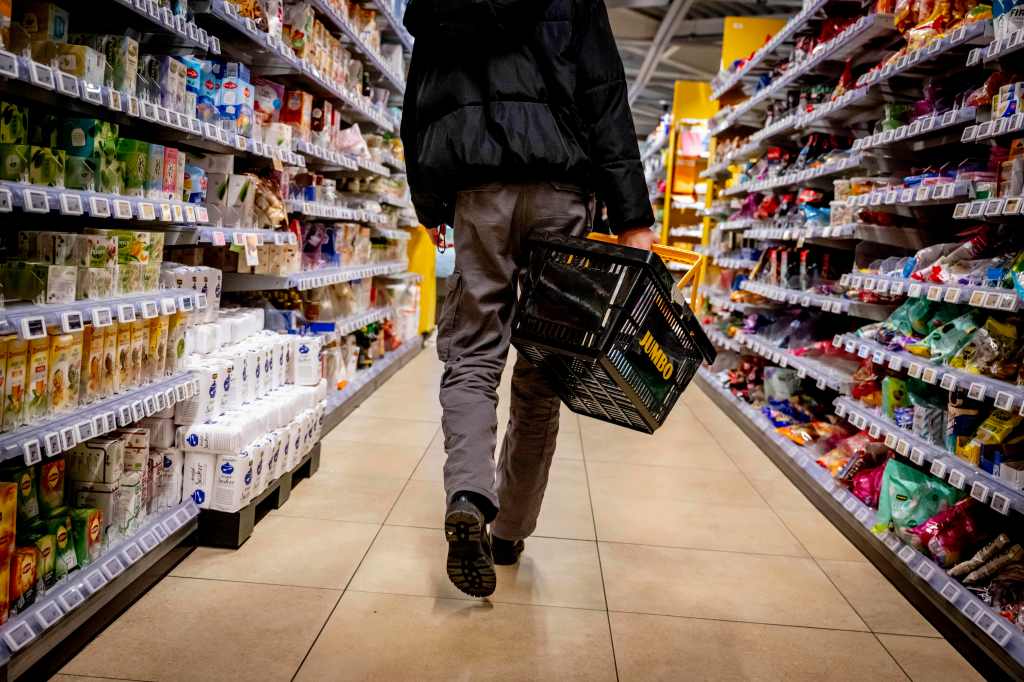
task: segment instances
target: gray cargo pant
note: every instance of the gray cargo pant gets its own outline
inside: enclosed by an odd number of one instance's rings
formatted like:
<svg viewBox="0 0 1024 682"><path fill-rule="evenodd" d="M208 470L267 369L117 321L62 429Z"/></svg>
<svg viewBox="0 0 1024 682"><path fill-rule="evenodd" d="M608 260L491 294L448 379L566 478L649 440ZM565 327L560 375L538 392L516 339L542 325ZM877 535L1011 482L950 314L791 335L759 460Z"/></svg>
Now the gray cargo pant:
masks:
<svg viewBox="0 0 1024 682"><path fill-rule="evenodd" d="M534 532L545 490L558 432L560 401L536 368L520 356L514 368L511 390L510 419L498 463L496 483L493 457L496 445L498 389L509 349L519 277L528 264L527 239L535 233L552 232L581 236L589 229L593 210L592 199L576 187L552 183L487 185L458 193L456 201L454 233L456 261L443 309L437 344L439 357L445 364L440 391L447 459L444 470L445 488L449 503L458 492L467 491L484 496L499 510L491 532L507 541L523 539Z"/></svg>

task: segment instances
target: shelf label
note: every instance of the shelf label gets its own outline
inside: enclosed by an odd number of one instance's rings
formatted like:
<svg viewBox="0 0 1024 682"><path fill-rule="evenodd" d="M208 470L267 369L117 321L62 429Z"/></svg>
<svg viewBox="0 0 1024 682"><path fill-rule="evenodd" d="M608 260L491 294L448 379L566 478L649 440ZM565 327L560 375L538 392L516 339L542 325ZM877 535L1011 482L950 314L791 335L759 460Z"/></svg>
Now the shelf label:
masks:
<svg viewBox="0 0 1024 682"><path fill-rule="evenodd" d="M915 362L911 362L908 367L907 372L909 376L916 379L921 377L924 367L920 364Z"/></svg>
<svg viewBox="0 0 1024 682"><path fill-rule="evenodd" d="M971 486L970 497L983 503L988 501L990 490L988 486L979 481L974 481Z"/></svg>
<svg viewBox="0 0 1024 682"><path fill-rule="evenodd" d="M131 304L122 304L118 306L118 318L119 322L132 322L136 320L135 307Z"/></svg>
<svg viewBox="0 0 1024 682"><path fill-rule="evenodd" d="M932 461L930 468L930 474L938 478L944 479L948 468L945 462L939 459L937 459Z"/></svg>
<svg viewBox="0 0 1024 682"><path fill-rule="evenodd" d="M77 443L73 427L64 427L59 430L62 448L64 450L68 450L74 447Z"/></svg>
<svg viewBox="0 0 1024 682"><path fill-rule="evenodd" d="M67 96L75 98L80 97L80 93L79 80L74 75L60 71L57 75L56 85L58 92Z"/></svg>
<svg viewBox="0 0 1024 682"><path fill-rule="evenodd" d="M48 197L45 191L27 188L22 190L23 208L26 212L35 213L47 213L50 211Z"/></svg>
<svg viewBox="0 0 1024 682"><path fill-rule="evenodd" d="M973 400L981 400L985 397L986 389L985 384L976 383L972 383L968 390L968 397Z"/></svg>
<svg viewBox="0 0 1024 682"><path fill-rule="evenodd" d="M191 205L186 204L184 207L185 217L187 223L194 224L197 222L197 217L195 208Z"/></svg>
<svg viewBox="0 0 1024 682"><path fill-rule="evenodd" d="M909 458L914 464L921 465L924 463L925 456L924 455L924 451L919 448L914 448L910 451ZM905 441L901 441L901 444L906 442ZM906 454L905 452L900 454Z"/></svg>
<svg viewBox="0 0 1024 682"><path fill-rule="evenodd" d="M948 391L951 391L955 389L957 384L957 379L955 375L951 374L945 374L942 378L940 383L940 387Z"/></svg>
<svg viewBox="0 0 1024 682"><path fill-rule="evenodd" d="M922 372L921 377L924 382L931 384L937 383L938 371L935 367L929 367Z"/></svg>
<svg viewBox="0 0 1024 682"><path fill-rule="evenodd" d="M122 405L117 408L117 424L122 427L127 426L133 423L133 418L131 409L129 405Z"/></svg>
<svg viewBox="0 0 1024 682"><path fill-rule="evenodd" d="M59 209L62 215L69 215L80 216L84 214L84 208L81 196L77 194L64 192L59 195Z"/></svg>
<svg viewBox="0 0 1024 682"><path fill-rule="evenodd" d="M9 213L13 211L13 196L10 190L6 188L0 188L0 212L5 213Z"/></svg>
<svg viewBox="0 0 1024 682"><path fill-rule="evenodd" d="M952 487L959 489L963 489L965 485L966 479L964 472L962 470L953 468L949 473L948 482Z"/></svg>
<svg viewBox="0 0 1024 682"><path fill-rule="evenodd" d="M63 333L73 333L83 330L84 324L81 311L65 311L60 314L60 322Z"/></svg>
<svg viewBox="0 0 1024 682"><path fill-rule="evenodd" d="M111 214L110 202L107 198L95 196L89 198L90 215L94 217L105 218L109 218Z"/></svg>
<svg viewBox="0 0 1024 682"><path fill-rule="evenodd" d="M130 95L127 98L127 110L128 114L134 117L140 117L140 101L136 96Z"/></svg>
<svg viewBox="0 0 1024 682"><path fill-rule="evenodd" d="M147 202L140 202L138 205L139 219L149 221L154 221L156 218L156 210L154 204Z"/></svg>
<svg viewBox="0 0 1024 682"><path fill-rule="evenodd" d="M151 300L141 301L141 315L143 319L151 319L157 317L159 314L158 302Z"/></svg>
<svg viewBox="0 0 1024 682"><path fill-rule="evenodd" d="M103 103L102 88L82 80L81 96L84 100L97 105L102 106Z"/></svg>
<svg viewBox="0 0 1024 682"><path fill-rule="evenodd" d="M13 79L17 79L19 74L17 57L11 52L0 50L0 76L4 76Z"/></svg>
<svg viewBox="0 0 1024 682"><path fill-rule="evenodd" d="M143 402L143 410L146 417L150 417L159 410L157 406L155 396L149 395L144 398Z"/></svg>
<svg viewBox="0 0 1024 682"><path fill-rule="evenodd" d="M109 326L112 324L112 312L110 308L106 307L99 307L90 309L90 315L93 326L99 328Z"/></svg>
<svg viewBox="0 0 1024 682"><path fill-rule="evenodd" d="M53 70L49 66L33 61L30 63L30 79L32 83L39 87L49 90L55 90L55 82Z"/></svg>
<svg viewBox="0 0 1024 682"><path fill-rule="evenodd" d="M994 403L997 408L1008 411L1012 409L1014 401L1013 395L1004 391L998 391L995 398Z"/></svg>
<svg viewBox="0 0 1024 682"><path fill-rule="evenodd" d="M87 420L79 423L76 426L76 438L80 443L88 440L97 435L94 431L94 427L91 420Z"/></svg>
<svg viewBox="0 0 1024 682"><path fill-rule="evenodd" d="M20 335L23 339L30 340L44 338L47 334L45 319L41 316L22 318L19 324Z"/></svg>
<svg viewBox="0 0 1024 682"><path fill-rule="evenodd" d="M132 402L130 408L132 417L134 422L140 421L147 416L142 401L137 400Z"/></svg>
<svg viewBox="0 0 1024 682"><path fill-rule="evenodd" d="M173 298L162 298L160 301L161 314L166 315L171 315L175 313L177 309Z"/></svg>
<svg viewBox="0 0 1024 682"><path fill-rule="evenodd" d="M993 491L990 502L990 506L996 511L1004 515L1008 515L1011 507L1009 498L1001 493Z"/></svg>
<svg viewBox="0 0 1024 682"><path fill-rule="evenodd" d="M179 223L184 222L184 212L182 206L179 204L175 204L171 205L174 221Z"/></svg>
<svg viewBox="0 0 1024 682"><path fill-rule="evenodd" d="M112 201L114 212L114 216L116 219L129 220L133 218L132 208L129 201L121 199L116 199Z"/></svg>

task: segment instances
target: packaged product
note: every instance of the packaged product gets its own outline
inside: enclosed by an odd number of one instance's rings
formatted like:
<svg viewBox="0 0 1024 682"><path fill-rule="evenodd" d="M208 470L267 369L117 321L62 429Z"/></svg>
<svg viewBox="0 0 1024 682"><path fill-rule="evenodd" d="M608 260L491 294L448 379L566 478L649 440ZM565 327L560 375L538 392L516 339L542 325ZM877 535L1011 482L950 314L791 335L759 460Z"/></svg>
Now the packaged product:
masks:
<svg viewBox="0 0 1024 682"><path fill-rule="evenodd" d="M59 512L48 518L44 522L46 530L54 539L55 556L54 569L55 579L59 581L78 567L77 558L72 537L70 510L64 506Z"/></svg>
<svg viewBox="0 0 1024 682"><path fill-rule="evenodd" d="M947 412L945 407L937 402L941 399L922 382L911 380L908 384L911 407L913 414L911 429L915 435L932 444L940 446L944 446L946 439Z"/></svg>
<svg viewBox="0 0 1024 682"><path fill-rule="evenodd" d="M896 459L890 459L886 464L883 476L876 519L875 531L879 533L887 530L895 533L906 542L913 543L914 537L909 531L956 502L959 496L957 491L946 483Z"/></svg>
<svg viewBox="0 0 1024 682"><path fill-rule="evenodd" d="M285 94L284 103L280 113L280 121L288 124L292 127L299 138L308 141L310 137L312 120L313 96L307 92L299 90L288 90Z"/></svg>
<svg viewBox="0 0 1024 682"><path fill-rule="evenodd" d="M131 324L131 375L129 379L129 386L136 387L148 383L149 377L147 373L146 360L148 355L149 337L149 325L148 320L137 320Z"/></svg>
<svg viewBox="0 0 1024 682"><path fill-rule="evenodd" d="M39 466L38 496L40 511L44 517L48 517L56 510L63 506L64 502L65 476L65 458L60 456L43 461Z"/></svg>
<svg viewBox="0 0 1024 682"><path fill-rule="evenodd" d="M0 179L15 182L29 182L29 164L31 148L26 144L1 143L0 148Z"/></svg>
<svg viewBox="0 0 1024 682"><path fill-rule="evenodd" d="M77 445L67 453L67 473L71 480L78 482L115 483L120 479L124 469L124 442L118 438L98 437Z"/></svg>
<svg viewBox="0 0 1024 682"><path fill-rule="evenodd" d="M10 574L11 559L4 561L0 561L0 625L6 622L10 614L10 589L11 585Z"/></svg>
<svg viewBox="0 0 1024 682"><path fill-rule="evenodd" d="M129 196L145 197L145 187L148 176L147 168L149 152L149 145L145 142L123 137L118 140L117 147L117 158L120 163L123 175L123 193Z"/></svg>
<svg viewBox="0 0 1024 682"><path fill-rule="evenodd" d="M102 483L79 481L74 482L74 492L72 497L76 507L96 509L100 515L100 542L114 542L122 535L122 527L120 518L121 500L120 481L112 483Z"/></svg>
<svg viewBox="0 0 1024 682"><path fill-rule="evenodd" d="M104 329L86 325L82 335L82 364L80 393L80 401L84 406L104 396L102 389L103 374L102 369L103 357Z"/></svg>
<svg viewBox="0 0 1024 682"><path fill-rule="evenodd" d="M33 1L34 2L19 3L18 8L21 13L18 21L21 26L28 33L30 42L45 41L51 41L55 43L63 43L67 41L68 37L69 16L67 11L52 3Z"/></svg>
<svg viewBox="0 0 1024 682"><path fill-rule="evenodd" d="M115 394L115 381L118 376L118 340L119 326L115 323L103 328L103 344L101 368L101 392L104 397Z"/></svg>
<svg viewBox="0 0 1024 682"><path fill-rule="evenodd" d="M976 331L981 321L982 311L973 310L934 330L919 342L909 344L906 348L909 352L928 358L935 362L944 363L956 355Z"/></svg>
<svg viewBox="0 0 1024 682"><path fill-rule="evenodd" d="M81 333L56 335L50 337L50 351L48 363L49 373L49 396L51 413L60 414L76 408L78 390L81 379L80 371L81 365Z"/></svg>
<svg viewBox="0 0 1024 682"><path fill-rule="evenodd" d="M34 604L36 598L38 551L34 545L30 547L17 547L12 555L10 563L10 587L9 594L11 615L16 615Z"/></svg>
<svg viewBox="0 0 1024 682"><path fill-rule="evenodd" d="M19 487L16 482L0 483L0 566L7 564L15 548L16 522L18 511L18 505Z"/></svg>
<svg viewBox="0 0 1024 682"><path fill-rule="evenodd" d="M890 376L884 378L881 383L882 407L882 413L888 420L896 422L902 428L910 428L912 423L912 413L908 414L910 402L906 381L898 377Z"/></svg>
<svg viewBox="0 0 1024 682"><path fill-rule="evenodd" d="M1024 420L1024 416L997 408L982 422L974 436L968 442L957 448L956 455L962 459L976 466L980 464L982 454L985 448L1002 444Z"/></svg>
<svg viewBox="0 0 1024 682"><path fill-rule="evenodd" d="M120 479L120 492L118 514L120 526L119 531L124 537L137 531L144 518L145 501L143 475L144 471L127 473Z"/></svg>
<svg viewBox="0 0 1024 682"><path fill-rule="evenodd" d="M183 458L184 484L182 491L182 498L188 495L199 508L211 508L212 500L212 494L214 489L216 456L211 453L190 451L185 453Z"/></svg>
<svg viewBox="0 0 1024 682"><path fill-rule="evenodd" d="M850 492L868 506L874 508L878 506L885 465L880 465L861 470L853 476L850 486Z"/></svg>
<svg viewBox="0 0 1024 682"><path fill-rule="evenodd" d="M950 568L960 562L964 556L991 536L987 529L991 523L985 516L985 510L969 497L942 511L941 511L910 531L916 549L930 553L942 567Z"/></svg>
<svg viewBox="0 0 1024 682"><path fill-rule="evenodd" d="M953 577L963 577L979 568L992 559L999 555L1010 543L1010 537L1003 532L997 536L981 548L969 559L958 563L948 570L948 574Z"/></svg>
<svg viewBox="0 0 1024 682"><path fill-rule="evenodd" d="M102 551L103 543L102 529L103 525L102 513L96 508L77 508L71 510L73 528L72 536L74 540L77 560L80 567L87 566L97 559Z"/></svg>
<svg viewBox="0 0 1024 682"><path fill-rule="evenodd" d="M950 394L947 412L945 445L947 450L954 453L962 449L974 435L982 419L982 403L970 399L965 388L956 387Z"/></svg>
<svg viewBox="0 0 1024 682"><path fill-rule="evenodd" d="M29 400L26 407L26 423L34 423L46 417L49 413L49 361L50 349L49 336L29 341L28 350L27 380L29 388Z"/></svg>
<svg viewBox="0 0 1024 682"><path fill-rule="evenodd" d="M75 76L93 85L98 87L103 85L105 70L105 59L103 54L92 48L84 45L66 44L61 44L56 47L59 57L58 66L61 71Z"/></svg>
<svg viewBox="0 0 1024 682"><path fill-rule="evenodd" d="M74 266L57 265L35 262L11 261L6 264L5 273L5 295L10 299L19 299L38 304L72 303L75 299L77 282L77 270Z"/></svg>
<svg viewBox="0 0 1024 682"><path fill-rule="evenodd" d="M43 534L37 536L34 542L37 552L37 565L36 570L37 580L42 590L49 590L57 581L56 570L56 537L51 534Z"/></svg>
<svg viewBox="0 0 1024 682"><path fill-rule="evenodd" d="M1024 557L1024 549L1018 544L1014 544L1007 549L994 557L964 577L963 582L966 585L972 585L980 583L997 574L1005 567L1018 562Z"/></svg>
<svg viewBox="0 0 1024 682"><path fill-rule="evenodd" d="M181 201L181 187L178 181L179 169L183 172L184 164L184 155L177 148L169 147L164 147L163 171L162 185L163 186L163 199Z"/></svg>
<svg viewBox="0 0 1024 682"><path fill-rule="evenodd" d="M185 358L185 341L186 313L177 311L175 314L168 316L168 326L166 348L165 375L170 376L182 369Z"/></svg>
<svg viewBox="0 0 1024 682"><path fill-rule="evenodd" d="M0 143L26 145L28 144L28 111L26 107L8 102L0 102Z"/></svg>
<svg viewBox="0 0 1024 682"><path fill-rule="evenodd" d="M97 191L96 167L93 158L72 156L68 155L65 160L65 168L64 187L86 191Z"/></svg>
<svg viewBox="0 0 1024 682"><path fill-rule="evenodd" d="M78 118L72 117L63 119L60 146L68 155L85 158L102 158L115 159L117 152L117 142L119 134L119 129L117 124L94 118Z"/></svg>
<svg viewBox="0 0 1024 682"><path fill-rule="evenodd" d="M180 450L167 448L154 451L162 458L162 465L158 475L157 488L158 497L162 508L166 509L178 505L182 500L182 492L184 469L184 455Z"/></svg>
<svg viewBox="0 0 1024 682"><path fill-rule="evenodd" d="M28 341L9 338L4 345L6 349L6 374L4 388L2 431L10 431L25 423L26 398L26 390L28 378Z"/></svg>
<svg viewBox="0 0 1024 682"><path fill-rule="evenodd" d="M787 400L798 391L802 382L796 370L789 368L766 367L764 373L765 397L769 400Z"/></svg>
<svg viewBox="0 0 1024 682"><path fill-rule="evenodd" d="M950 366L963 369L973 373L986 375L1002 380L1014 380L1020 370L1021 342L1018 331L1021 322L1012 319L1005 322L989 317L984 324L950 361Z"/></svg>

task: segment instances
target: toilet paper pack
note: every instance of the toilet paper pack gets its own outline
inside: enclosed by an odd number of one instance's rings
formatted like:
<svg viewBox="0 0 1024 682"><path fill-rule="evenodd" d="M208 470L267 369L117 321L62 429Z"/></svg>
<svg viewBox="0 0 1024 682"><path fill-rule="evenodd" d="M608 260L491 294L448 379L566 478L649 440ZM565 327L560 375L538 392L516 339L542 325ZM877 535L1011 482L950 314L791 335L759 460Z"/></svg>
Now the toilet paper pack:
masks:
<svg viewBox="0 0 1024 682"><path fill-rule="evenodd" d="M213 453L189 451L184 454L182 499L189 496L199 508L206 509L212 508L214 483L215 479L214 471L216 463L216 457Z"/></svg>
<svg viewBox="0 0 1024 682"><path fill-rule="evenodd" d="M158 506L160 510L165 510L180 504L182 500L184 465L184 455L181 450L169 448L154 450L161 459L161 467L158 474L157 487Z"/></svg>
<svg viewBox="0 0 1024 682"><path fill-rule="evenodd" d="M220 511L234 512L239 510L251 501L253 477L252 459L249 450L244 450L238 453L224 454L218 455L216 461L214 497L212 507Z"/></svg>

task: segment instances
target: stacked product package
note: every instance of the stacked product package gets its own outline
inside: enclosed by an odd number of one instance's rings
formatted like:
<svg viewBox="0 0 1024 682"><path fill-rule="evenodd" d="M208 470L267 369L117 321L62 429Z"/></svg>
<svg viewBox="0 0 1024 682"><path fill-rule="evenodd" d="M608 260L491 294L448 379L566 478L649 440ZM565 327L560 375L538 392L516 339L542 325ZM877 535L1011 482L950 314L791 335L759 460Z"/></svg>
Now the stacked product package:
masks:
<svg viewBox="0 0 1024 682"><path fill-rule="evenodd" d="M318 441L326 403L326 383L321 377L320 340L315 337L288 336L264 330L264 312L253 309L223 310L214 322L197 325L187 331L188 366L199 379L200 391L194 399L176 405L173 418L175 429L174 447L164 452L165 456L183 464L184 493L202 508L231 512L241 509L284 473L295 468Z"/></svg>

